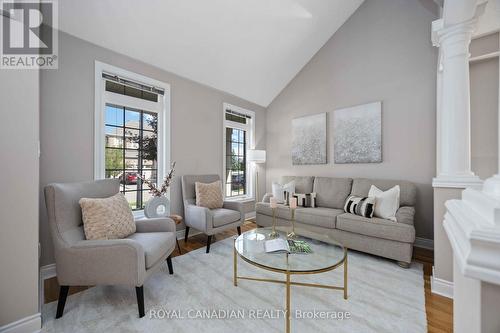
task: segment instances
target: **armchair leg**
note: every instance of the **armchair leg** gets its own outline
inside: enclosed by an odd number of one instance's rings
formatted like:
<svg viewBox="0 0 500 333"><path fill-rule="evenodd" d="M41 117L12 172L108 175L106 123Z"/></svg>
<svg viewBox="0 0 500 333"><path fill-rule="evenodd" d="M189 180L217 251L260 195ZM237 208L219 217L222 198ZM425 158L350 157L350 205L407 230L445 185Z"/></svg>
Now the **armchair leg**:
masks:
<svg viewBox="0 0 500 333"><path fill-rule="evenodd" d="M60 286L60 290L57 308L56 316L55 318L57 319L62 317L63 315L65 304L67 297L69 289L69 286Z"/></svg>
<svg viewBox="0 0 500 333"><path fill-rule="evenodd" d="M171 258L171 256L168 256L166 260L167 262L169 273L170 274L172 275L173 273L173 268Z"/></svg>
<svg viewBox="0 0 500 333"><path fill-rule="evenodd" d="M190 227L186 226L185 231L185 235L184 239L185 243L187 242L188 238L189 231Z"/></svg>
<svg viewBox="0 0 500 333"><path fill-rule="evenodd" d="M212 239L212 235L209 235L207 241L206 253L209 253L210 249L210 247Z"/></svg>
<svg viewBox="0 0 500 333"><path fill-rule="evenodd" d="M239 225L237 228L238 235L241 235L241 228Z"/></svg>
<svg viewBox="0 0 500 333"><path fill-rule="evenodd" d="M134 288L136 289L137 303L138 303L139 317L141 318L145 316L144 305L144 295L143 286L142 286Z"/></svg>
<svg viewBox="0 0 500 333"><path fill-rule="evenodd" d="M176 241L176 242L179 254L182 254L181 248L179 243L177 238Z"/></svg>

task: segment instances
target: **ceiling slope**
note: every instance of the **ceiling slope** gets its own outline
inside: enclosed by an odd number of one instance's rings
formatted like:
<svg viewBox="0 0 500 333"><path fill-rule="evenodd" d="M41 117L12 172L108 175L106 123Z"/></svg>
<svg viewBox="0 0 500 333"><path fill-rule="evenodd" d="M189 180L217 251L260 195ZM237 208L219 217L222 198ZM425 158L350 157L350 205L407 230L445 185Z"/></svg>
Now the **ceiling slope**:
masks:
<svg viewBox="0 0 500 333"><path fill-rule="evenodd" d="M88 1L74 0L59 1L59 29L87 41L131 57L192 80L232 94L263 106L267 106L358 7L364 0L162 0L139 1L135 0L92 0Z"/></svg>

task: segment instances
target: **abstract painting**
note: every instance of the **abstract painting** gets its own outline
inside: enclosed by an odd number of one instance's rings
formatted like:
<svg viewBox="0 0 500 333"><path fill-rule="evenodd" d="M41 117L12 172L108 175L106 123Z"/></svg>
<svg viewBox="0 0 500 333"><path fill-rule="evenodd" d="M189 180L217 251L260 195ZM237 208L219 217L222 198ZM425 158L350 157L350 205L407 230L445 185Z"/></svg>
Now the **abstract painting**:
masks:
<svg viewBox="0 0 500 333"><path fill-rule="evenodd" d="M326 130L327 126L326 119L326 113L323 113L315 115L292 119L292 164L295 165L320 164L327 164L327 150L326 143L327 139Z"/></svg>
<svg viewBox="0 0 500 333"><path fill-rule="evenodd" d="M382 162L382 134L381 101L342 109L333 111L333 127L334 149L334 162L339 164L352 163L378 163Z"/></svg>

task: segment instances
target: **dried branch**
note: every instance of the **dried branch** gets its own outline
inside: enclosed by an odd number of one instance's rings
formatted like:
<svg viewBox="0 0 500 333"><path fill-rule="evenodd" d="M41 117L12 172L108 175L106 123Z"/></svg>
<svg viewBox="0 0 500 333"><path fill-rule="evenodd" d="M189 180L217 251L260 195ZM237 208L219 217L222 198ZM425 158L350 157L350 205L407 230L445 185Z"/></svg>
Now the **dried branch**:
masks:
<svg viewBox="0 0 500 333"><path fill-rule="evenodd" d="M158 197L164 196L167 192L169 187L170 187L174 174L176 162L173 162L171 168L169 172L165 178L163 184L162 184L160 189L153 183L147 179L144 175L138 175L139 178L148 186L150 190L149 191L153 196Z"/></svg>

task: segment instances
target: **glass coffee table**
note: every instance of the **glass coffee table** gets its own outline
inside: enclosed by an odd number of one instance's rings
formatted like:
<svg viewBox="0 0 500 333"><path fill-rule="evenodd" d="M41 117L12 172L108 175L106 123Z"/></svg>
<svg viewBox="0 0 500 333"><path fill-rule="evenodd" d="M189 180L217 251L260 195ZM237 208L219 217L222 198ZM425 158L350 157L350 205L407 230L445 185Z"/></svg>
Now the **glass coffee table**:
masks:
<svg viewBox="0 0 500 333"><path fill-rule="evenodd" d="M266 253L264 247L265 240L269 240L270 228L258 228L244 233L234 239L234 245L233 266L234 264L233 278L234 286L237 286L239 280L247 280L286 284L286 332L290 333L290 286L300 286L322 288L338 290L342 290L344 299L347 299L347 249L337 242L325 235L318 235L318 239L323 239L326 241L320 241L299 235L296 239L308 242L312 249L312 253L302 254L272 253ZM291 275L312 274L316 274L330 271L343 265L344 269L344 282L343 286L334 286L310 283L292 282ZM238 276L238 257L250 264L265 270L285 274L285 280L278 280L253 277ZM280 238L286 239L286 232L278 230Z"/></svg>

